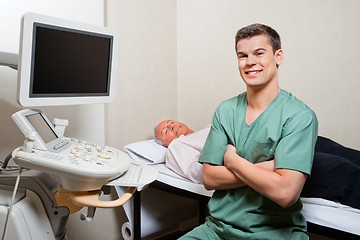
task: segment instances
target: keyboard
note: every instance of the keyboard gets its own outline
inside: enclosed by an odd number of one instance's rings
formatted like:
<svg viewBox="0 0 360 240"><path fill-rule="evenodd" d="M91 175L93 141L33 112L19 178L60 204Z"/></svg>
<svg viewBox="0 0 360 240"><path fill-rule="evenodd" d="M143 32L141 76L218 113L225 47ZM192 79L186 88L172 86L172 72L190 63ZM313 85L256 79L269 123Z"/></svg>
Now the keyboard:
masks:
<svg viewBox="0 0 360 240"><path fill-rule="evenodd" d="M107 183L106 185L115 186L136 187L139 192L152 182L155 181L158 175L159 171L153 167L146 165L139 165L131 164L128 170L123 174L119 177Z"/></svg>

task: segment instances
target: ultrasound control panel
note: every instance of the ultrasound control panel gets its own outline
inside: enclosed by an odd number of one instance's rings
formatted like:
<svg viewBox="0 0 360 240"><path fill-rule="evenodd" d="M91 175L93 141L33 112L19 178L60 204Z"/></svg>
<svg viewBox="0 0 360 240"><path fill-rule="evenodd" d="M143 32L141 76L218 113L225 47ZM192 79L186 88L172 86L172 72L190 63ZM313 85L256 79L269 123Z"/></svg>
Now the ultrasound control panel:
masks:
<svg viewBox="0 0 360 240"><path fill-rule="evenodd" d="M24 168L32 169L50 173L54 175L55 179L59 181L65 189L81 191L95 190L99 189L109 181L120 176L129 169L131 162L130 157L125 153L117 149L107 146L79 139L71 138L59 137L55 129L46 117L39 111L26 109L15 113L12 117L26 137L24 146L13 151L13 158L16 163Z"/></svg>

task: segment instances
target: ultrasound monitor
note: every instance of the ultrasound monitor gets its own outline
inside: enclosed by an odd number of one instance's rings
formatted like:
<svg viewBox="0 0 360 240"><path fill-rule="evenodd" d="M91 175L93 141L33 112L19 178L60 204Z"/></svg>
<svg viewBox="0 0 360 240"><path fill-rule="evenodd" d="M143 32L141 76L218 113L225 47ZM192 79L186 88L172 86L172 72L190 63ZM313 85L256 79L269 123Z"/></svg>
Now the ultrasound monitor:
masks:
<svg viewBox="0 0 360 240"><path fill-rule="evenodd" d="M22 27L20 41L18 76L18 100L21 105L26 107L37 106L71 105L84 104L106 103L112 101L114 97L115 72L117 43L118 41L116 31L105 27L95 26L47 16L33 13L26 13L22 19Z"/></svg>

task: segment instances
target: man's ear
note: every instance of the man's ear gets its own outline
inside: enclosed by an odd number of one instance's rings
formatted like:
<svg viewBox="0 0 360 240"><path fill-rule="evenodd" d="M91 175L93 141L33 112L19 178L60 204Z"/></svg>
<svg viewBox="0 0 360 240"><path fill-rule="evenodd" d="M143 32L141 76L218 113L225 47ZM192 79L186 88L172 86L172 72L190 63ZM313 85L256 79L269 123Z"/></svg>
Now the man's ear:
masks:
<svg viewBox="0 0 360 240"><path fill-rule="evenodd" d="M283 53L282 49L278 49L275 53L276 62L276 66L279 67L282 62L283 58Z"/></svg>

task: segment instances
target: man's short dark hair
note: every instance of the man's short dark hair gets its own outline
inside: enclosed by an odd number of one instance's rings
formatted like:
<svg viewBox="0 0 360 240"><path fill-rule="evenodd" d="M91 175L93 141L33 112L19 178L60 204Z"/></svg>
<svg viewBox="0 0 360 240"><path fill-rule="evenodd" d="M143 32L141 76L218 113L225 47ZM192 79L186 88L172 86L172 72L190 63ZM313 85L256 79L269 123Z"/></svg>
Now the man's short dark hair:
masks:
<svg viewBox="0 0 360 240"><path fill-rule="evenodd" d="M279 34L272 28L266 25L262 24L252 24L250 25L242 28L236 33L235 40L235 50L239 40L245 39L260 35L265 35L267 36L272 47L274 53L279 49L281 49L281 42Z"/></svg>

